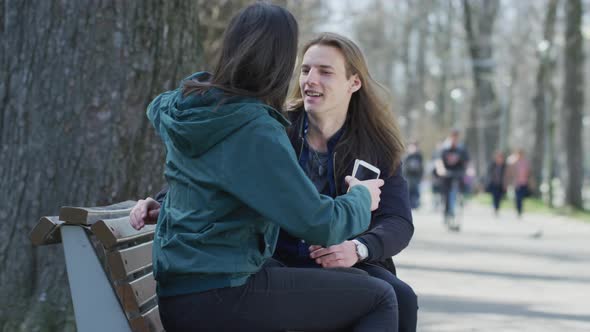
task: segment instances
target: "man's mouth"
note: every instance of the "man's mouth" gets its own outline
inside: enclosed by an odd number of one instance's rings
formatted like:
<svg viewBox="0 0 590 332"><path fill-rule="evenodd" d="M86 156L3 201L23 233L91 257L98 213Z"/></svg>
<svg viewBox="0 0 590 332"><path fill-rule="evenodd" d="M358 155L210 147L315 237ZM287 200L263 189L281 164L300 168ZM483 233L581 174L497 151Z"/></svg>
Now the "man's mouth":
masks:
<svg viewBox="0 0 590 332"><path fill-rule="evenodd" d="M316 91L310 90L305 90L304 93L306 96L313 97L321 97L324 95L321 93Z"/></svg>

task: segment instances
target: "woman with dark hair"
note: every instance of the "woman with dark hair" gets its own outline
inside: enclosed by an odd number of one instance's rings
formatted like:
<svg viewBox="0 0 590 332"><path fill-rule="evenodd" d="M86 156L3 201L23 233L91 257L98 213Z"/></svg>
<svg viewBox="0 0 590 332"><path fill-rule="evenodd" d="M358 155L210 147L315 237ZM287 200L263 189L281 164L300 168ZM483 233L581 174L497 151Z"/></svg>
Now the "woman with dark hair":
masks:
<svg viewBox="0 0 590 332"><path fill-rule="evenodd" d="M369 225L371 213L378 205L382 180L361 181L347 177L348 194L335 198L320 194L300 167L285 130L288 122L279 111L286 97L289 79L295 64L297 41L297 24L290 12L276 5L257 3L245 8L232 19L225 33L219 61L212 74L198 73L185 80L179 89L163 93L152 101L147 110L148 116L167 148L165 173L169 189L161 206L150 198L142 203L151 211L145 214L136 209L131 213L131 224L137 229L150 222L157 205L159 214L153 245L153 267L162 322L167 331L253 331L350 329L356 331L397 331L397 304L395 294L389 284L363 274L335 272L317 269L269 268L280 228L306 241L328 247L363 232Z"/></svg>

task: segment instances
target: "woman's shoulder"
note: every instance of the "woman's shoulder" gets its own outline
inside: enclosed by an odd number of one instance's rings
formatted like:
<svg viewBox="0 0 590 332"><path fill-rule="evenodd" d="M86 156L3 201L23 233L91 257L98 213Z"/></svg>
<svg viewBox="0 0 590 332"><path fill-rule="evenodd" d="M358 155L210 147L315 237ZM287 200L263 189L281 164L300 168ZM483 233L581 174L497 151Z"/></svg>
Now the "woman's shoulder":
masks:
<svg viewBox="0 0 590 332"><path fill-rule="evenodd" d="M284 114L272 107L263 103L249 103L244 105L243 111L251 112L255 112L259 115L256 118L257 123L267 125L273 126L277 126L283 130L291 125L291 123L285 114Z"/></svg>

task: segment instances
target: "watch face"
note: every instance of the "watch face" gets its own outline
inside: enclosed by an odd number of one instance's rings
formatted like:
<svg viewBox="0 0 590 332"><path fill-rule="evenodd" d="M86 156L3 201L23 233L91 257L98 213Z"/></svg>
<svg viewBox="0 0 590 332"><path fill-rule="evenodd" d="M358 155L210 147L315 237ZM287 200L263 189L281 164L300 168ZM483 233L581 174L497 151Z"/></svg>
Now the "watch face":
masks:
<svg viewBox="0 0 590 332"><path fill-rule="evenodd" d="M362 261L368 257L368 251L366 247L366 246L359 242L356 242L355 240L356 250L357 254Z"/></svg>
<svg viewBox="0 0 590 332"><path fill-rule="evenodd" d="M368 253L366 247L362 246L360 246L360 254L363 260L364 259L368 256Z"/></svg>

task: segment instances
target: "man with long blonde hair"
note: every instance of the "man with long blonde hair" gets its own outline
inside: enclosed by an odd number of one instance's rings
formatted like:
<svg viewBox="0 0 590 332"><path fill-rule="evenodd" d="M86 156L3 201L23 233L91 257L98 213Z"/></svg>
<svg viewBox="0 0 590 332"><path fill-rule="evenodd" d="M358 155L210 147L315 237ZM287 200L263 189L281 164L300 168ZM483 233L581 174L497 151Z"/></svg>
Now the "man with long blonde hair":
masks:
<svg viewBox="0 0 590 332"><path fill-rule="evenodd" d="M288 266L333 268L338 267L356 267L391 284L396 292L399 308L399 331L415 331L417 319L417 298L411 287L396 277L392 258L407 246L414 232L406 182L401 175L400 161L404 152L404 145L389 102L387 91L371 77L364 57L359 47L346 37L332 33L322 33L304 45L301 54L298 88L292 91L287 114L292 123L288 130L288 135L296 151L300 164L320 193L335 197L347 193L348 187L343 179L352 173L354 159L360 159L378 167L384 180L379 208L373 213L370 229L366 232L337 245L326 248L312 244L308 244L282 230L274 257ZM306 198L293 197L297 200Z"/></svg>

